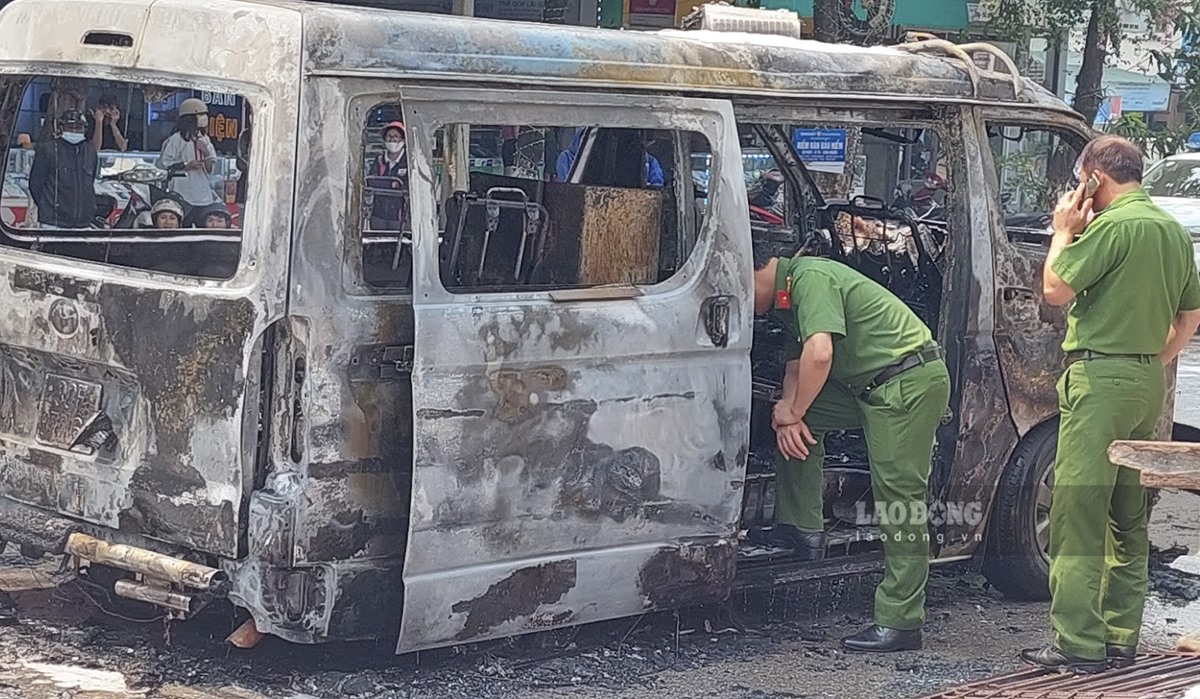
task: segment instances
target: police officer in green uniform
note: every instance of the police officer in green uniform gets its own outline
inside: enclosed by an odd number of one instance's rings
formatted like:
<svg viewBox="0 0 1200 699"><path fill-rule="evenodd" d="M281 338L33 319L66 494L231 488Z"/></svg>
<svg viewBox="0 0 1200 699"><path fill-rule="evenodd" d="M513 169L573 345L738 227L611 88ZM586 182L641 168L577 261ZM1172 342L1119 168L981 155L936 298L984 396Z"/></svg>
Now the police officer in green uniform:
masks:
<svg viewBox="0 0 1200 699"><path fill-rule="evenodd" d="M929 561L926 494L937 427L949 406L950 380L942 354L929 329L904 303L880 285L840 262L816 257L772 258L763 243L755 242L755 311L760 314L773 310L782 315L794 342L789 348L783 395L772 411L778 449L774 537L810 559L824 556L823 488L824 434L832 430L863 428L868 448L873 495L886 558L885 576L875 595L875 624L841 642L850 650L882 652L920 649Z"/></svg>
<svg viewBox="0 0 1200 699"><path fill-rule="evenodd" d="M1107 135L1087 145L1079 160L1080 188L1064 196L1055 213L1053 239L1044 270L1044 296L1050 305L1072 304L1064 346L1067 367L1059 383L1060 421L1050 522L1050 555L1051 618L1056 641L1048 647L1023 651L1022 658L1033 665L1090 673L1134 663L1147 589L1148 557L1147 496L1136 471L1110 463L1106 448L1117 439L1153 440L1164 405L1166 380L1165 370L1194 335L1200 321L1200 284L1190 239L1178 223L1154 204L1140 186L1144 161L1138 148L1123 138Z"/></svg>

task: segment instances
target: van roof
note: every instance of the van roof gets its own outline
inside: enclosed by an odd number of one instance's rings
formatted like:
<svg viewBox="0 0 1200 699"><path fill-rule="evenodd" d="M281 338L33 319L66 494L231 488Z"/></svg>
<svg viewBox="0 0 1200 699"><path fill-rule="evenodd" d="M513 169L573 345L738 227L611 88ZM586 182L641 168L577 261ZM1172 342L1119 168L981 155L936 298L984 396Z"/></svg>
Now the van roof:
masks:
<svg viewBox="0 0 1200 699"><path fill-rule="evenodd" d="M781 36L703 31L624 31L490 20L344 6L296 0L48 0L16 0L0 13L0 61L43 59L86 64L95 61L95 48L82 45L81 36L89 31L125 31L135 37L135 46L124 51L141 58L129 64L144 68L144 57L156 54L148 43L166 43L177 57L180 43L148 41L185 32L194 38L211 26L212 44L195 49L220 58L215 42L245 41L260 51L283 47L281 37L294 33L304 51L303 71L309 74L413 76L444 80L499 79L519 84L560 83L580 87L617 87L719 94L792 93L848 98L869 96L933 100L1013 102L1066 110L1066 106L1033 82L1022 78L1018 95L1009 77L985 72L976 89L963 62L890 48L864 48L799 40ZM269 37L250 38L237 30L269 27ZM56 27L30 38L29 26ZM105 47L109 62L124 50ZM80 25L91 17L96 26ZM75 18L65 27L63 18Z"/></svg>

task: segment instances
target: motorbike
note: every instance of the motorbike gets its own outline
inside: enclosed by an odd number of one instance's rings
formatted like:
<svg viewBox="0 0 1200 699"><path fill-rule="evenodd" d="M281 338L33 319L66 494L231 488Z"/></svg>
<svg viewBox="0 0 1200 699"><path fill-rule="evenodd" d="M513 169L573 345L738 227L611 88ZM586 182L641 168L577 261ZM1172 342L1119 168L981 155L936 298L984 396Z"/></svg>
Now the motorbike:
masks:
<svg viewBox="0 0 1200 699"><path fill-rule="evenodd" d="M186 219L193 207L184 200L164 187L168 180L185 175L181 164L166 170L143 164L117 174L102 176L102 181L116 183L122 185L127 196L123 204L117 197L111 194L97 194L97 212L92 227L104 229L130 229L154 227L148 216L155 203L165 198L174 199L183 208Z"/></svg>
<svg viewBox="0 0 1200 699"><path fill-rule="evenodd" d="M906 211L917 221L944 221L946 217L944 205L938 201L937 194L948 190L948 185L944 178L936 173L929 173L925 177L920 187L914 189L910 182L903 182L897 187L896 196L891 207L895 210Z"/></svg>
<svg viewBox="0 0 1200 699"><path fill-rule="evenodd" d="M782 226L786 223L782 210L782 192L784 181L782 173L778 170L771 169L764 172L758 178L747 190L751 220L771 225Z"/></svg>

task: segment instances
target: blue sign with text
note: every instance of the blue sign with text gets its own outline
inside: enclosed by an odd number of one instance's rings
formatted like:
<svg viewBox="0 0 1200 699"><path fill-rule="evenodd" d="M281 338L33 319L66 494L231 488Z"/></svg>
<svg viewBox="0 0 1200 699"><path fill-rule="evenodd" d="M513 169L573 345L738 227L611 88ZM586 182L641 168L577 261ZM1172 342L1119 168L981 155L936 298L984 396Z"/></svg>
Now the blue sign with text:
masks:
<svg viewBox="0 0 1200 699"><path fill-rule="evenodd" d="M803 162L810 163L840 163L845 161L847 146L847 131L843 129L795 129L793 137L794 144L798 155Z"/></svg>

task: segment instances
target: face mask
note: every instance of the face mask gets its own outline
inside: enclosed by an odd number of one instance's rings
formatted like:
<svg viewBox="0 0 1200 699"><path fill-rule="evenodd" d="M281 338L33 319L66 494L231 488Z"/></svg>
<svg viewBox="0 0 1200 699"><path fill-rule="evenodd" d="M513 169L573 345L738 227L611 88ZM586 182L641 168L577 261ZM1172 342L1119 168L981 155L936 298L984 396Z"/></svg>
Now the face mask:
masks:
<svg viewBox="0 0 1200 699"><path fill-rule="evenodd" d="M208 116L203 114L197 116L197 126L202 129L207 127L208 123Z"/></svg>
<svg viewBox="0 0 1200 699"><path fill-rule="evenodd" d="M63 139L70 144L75 145L79 144L85 140L85 133L65 132L61 135Z"/></svg>
<svg viewBox="0 0 1200 699"><path fill-rule="evenodd" d="M403 152L405 148L405 143L401 142L386 142L385 146L388 152L395 155L399 154Z"/></svg>

